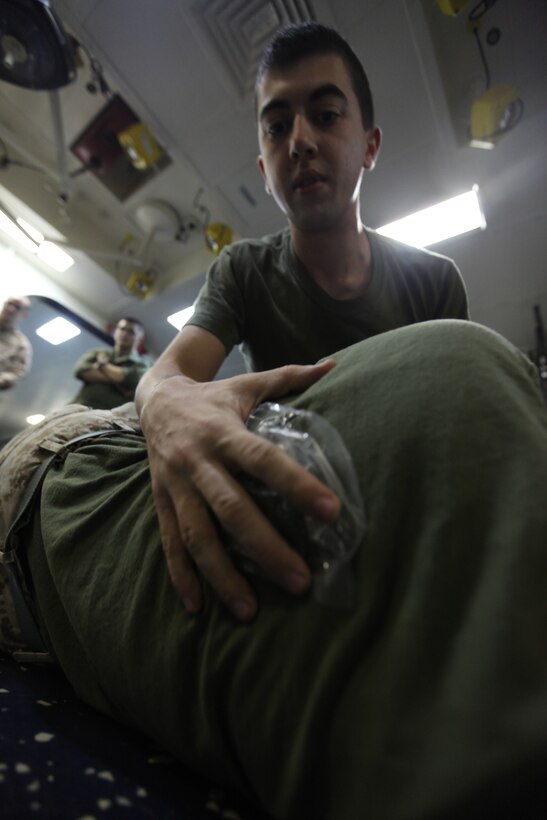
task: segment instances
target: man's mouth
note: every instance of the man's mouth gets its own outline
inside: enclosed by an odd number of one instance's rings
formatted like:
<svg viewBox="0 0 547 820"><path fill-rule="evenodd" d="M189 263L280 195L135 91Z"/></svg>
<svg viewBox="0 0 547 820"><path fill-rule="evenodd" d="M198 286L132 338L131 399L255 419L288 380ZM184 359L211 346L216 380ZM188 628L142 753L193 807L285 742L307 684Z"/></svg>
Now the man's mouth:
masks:
<svg viewBox="0 0 547 820"><path fill-rule="evenodd" d="M318 183L324 182L325 178L317 172L313 171L305 171L298 174L293 184L293 190L308 188Z"/></svg>

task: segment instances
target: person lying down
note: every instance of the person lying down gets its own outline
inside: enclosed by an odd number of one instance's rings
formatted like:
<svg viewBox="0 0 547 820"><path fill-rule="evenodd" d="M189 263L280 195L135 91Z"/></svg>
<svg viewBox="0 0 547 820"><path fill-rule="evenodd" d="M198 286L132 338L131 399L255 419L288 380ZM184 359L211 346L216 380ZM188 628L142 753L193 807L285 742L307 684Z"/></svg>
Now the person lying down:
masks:
<svg viewBox="0 0 547 820"><path fill-rule="evenodd" d="M44 645L82 699L109 716L147 733L188 767L241 792L276 820L326 820L544 817L547 810L547 594L547 413L529 361L499 335L473 323L448 320L404 327L363 341L336 354L336 367L301 395L270 398L319 415L338 431L352 459L367 525L347 565L354 596L333 601L316 594L290 595L250 568L248 577L260 604L253 622L239 623L206 586L203 611L188 615L169 580L152 499L146 444L131 416L105 411L94 426L118 428L59 450L18 528L3 546L16 547L26 595ZM1 453L3 483L15 468L26 441L23 434ZM28 435L54 440L55 419ZM2 507L4 535L15 511ZM13 652L17 642L14 634L3 646Z"/></svg>

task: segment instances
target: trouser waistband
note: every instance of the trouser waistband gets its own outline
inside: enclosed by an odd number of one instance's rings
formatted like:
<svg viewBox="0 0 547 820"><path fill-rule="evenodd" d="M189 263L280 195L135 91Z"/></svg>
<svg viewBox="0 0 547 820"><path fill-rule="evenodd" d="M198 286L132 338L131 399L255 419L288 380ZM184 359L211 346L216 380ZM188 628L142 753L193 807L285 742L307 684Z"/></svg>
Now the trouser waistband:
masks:
<svg viewBox="0 0 547 820"><path fill-rule="evenodd" d="M21 635L21 647L6 647L14 659L23 662L35 662L48 663L56 662L41 633L33 608L31 598L20 559L21 552L24 548L22 533L31 520L44 479L50 467L63 461L69 453L88 440L106 435L137 434L132 431L109 429L89 432L72 439L64 444L41 463L30 479L21 498L16 515L6 535L4 549L0 551L0 571L3 571L7 585L4 589L4 594L11 597L9 609L15 621L12 625L16 634Z"/></svg>

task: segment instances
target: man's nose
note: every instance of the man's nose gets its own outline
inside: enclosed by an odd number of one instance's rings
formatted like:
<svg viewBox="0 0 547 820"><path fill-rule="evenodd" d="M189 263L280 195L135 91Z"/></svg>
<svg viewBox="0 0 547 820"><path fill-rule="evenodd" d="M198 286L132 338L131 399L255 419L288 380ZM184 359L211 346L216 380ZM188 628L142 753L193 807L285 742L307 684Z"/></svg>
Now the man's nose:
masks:
<svg viewBox="0 0 547 820"><path fill-rule="evenodd" d="M292 160L297 160L303 157L313 157L317 152L317 148L314 130L312 126L304 115L298 114L294 118L292 125L290 144L290 156Z"/></svg>

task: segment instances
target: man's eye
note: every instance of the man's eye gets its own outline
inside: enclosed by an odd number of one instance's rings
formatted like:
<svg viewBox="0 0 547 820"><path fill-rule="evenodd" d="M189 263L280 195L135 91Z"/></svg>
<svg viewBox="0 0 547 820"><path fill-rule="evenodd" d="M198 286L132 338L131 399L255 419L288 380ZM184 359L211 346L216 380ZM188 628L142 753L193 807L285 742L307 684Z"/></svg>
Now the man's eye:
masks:
<svg viewBox="0 0 547 820"><path fill-rule="evenodd" d="M333 123L339 119L339 113L333 110L322 110L318 115L318 121L322 124L328 125Z"/></svg>
<svg viewBox="0 0 547 820"><path fill-rule="evenodd" d="M275 121L265 124L265 131L268 137L277 137L282 135L287 132L288 124L284 121Z"/></svg>

